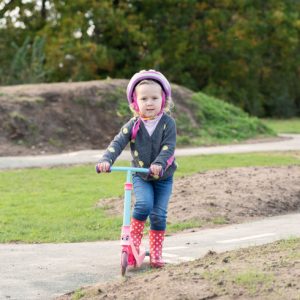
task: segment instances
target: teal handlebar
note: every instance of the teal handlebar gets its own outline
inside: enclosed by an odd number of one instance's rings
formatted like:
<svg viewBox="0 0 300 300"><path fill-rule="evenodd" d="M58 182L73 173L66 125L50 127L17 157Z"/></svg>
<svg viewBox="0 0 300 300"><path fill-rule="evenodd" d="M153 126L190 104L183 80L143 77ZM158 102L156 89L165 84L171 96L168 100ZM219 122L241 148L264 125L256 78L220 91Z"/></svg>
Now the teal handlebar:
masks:
<svg viewBox="0 0 300 300"><path fill-rule="evenodd" d="M136 172L145 173L149 173L150 170L148 168L144 168L128 167L112 167L111 166L110 171L127 171Z"/></svg>
<svg viewBox="0 0 300 300"><path fill-rule="evenodd" d="M146 168L127 167L111 167L109 171L122 171L129 172L127 171L133 172L148 173L148 174L150 173L150 169ZM98 165L96 165L96 172L99 173L100 173L100 170L98 169Z"/></svg>

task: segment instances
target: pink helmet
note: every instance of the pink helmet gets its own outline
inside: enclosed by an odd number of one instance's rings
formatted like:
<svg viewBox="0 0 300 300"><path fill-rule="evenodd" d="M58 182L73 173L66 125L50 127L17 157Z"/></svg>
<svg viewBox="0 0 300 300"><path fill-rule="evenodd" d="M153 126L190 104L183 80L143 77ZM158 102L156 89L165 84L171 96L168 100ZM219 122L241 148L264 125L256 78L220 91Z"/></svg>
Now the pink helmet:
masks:
<svg viewBox="0 0 300 300"><path fill-rule="evenodd" d="M138 108L134 94L135 87L136 87L138 83L144 80L152 80L157 82L162 87L163 93L163 97L162 109L164 106L166 97L171 97L171 87L169 82L163 74L157 71L153 70L144 70L134 74L132 78L131 78L127 87L127 97L129 104L134 104L135 111L139 109Z"/></svg>

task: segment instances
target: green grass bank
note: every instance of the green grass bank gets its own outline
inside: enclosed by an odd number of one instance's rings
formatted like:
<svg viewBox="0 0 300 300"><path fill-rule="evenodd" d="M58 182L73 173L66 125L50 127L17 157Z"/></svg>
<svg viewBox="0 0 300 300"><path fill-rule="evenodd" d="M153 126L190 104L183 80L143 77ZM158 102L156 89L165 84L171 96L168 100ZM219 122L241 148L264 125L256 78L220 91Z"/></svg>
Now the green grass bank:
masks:
<svg viewBox="0 0 300 300"><path fill-rule="evenodd" d="M275 136L275 132L256 117L251 117L241 109L219 99L207 95L201 92L200 92L193 95L189 103L194 119L192 121L189 115L185 114L178 114L176 118L178 133L178 145L192 145L196 146L203 145L226 144L241 141L252 138Z"/></svg>
<svg viewBox="0 0 300 300"><path fill-rule="evenodd" d="M285 133L300 134L300 118L293 118L291 119L262 119L263 123L277 133Z"/></svg>
<svg viewBox="0 0 300 300"><path fill-rule="evenodd" d="M0 171L0 188L1 192L0 213L0 242L26 242L30 243L41 242L73 242L118 239L123 216L115 217L108 216L103 208L96 207L97 200L105 198L121 196L123 192L123 184L125 180L125 174L114 173L97 175L94 170L94 166L87 165L64 168L63 167L55 168L33 169L6 171ZM258 166L269 166L300 165L299 153L288 152L286 153L269 153L199 156L178 158L179 167L176 177L190 175L200 171L233 167ZM169 231L173 232L194 226L196 224L183 224L179 223L170 225ZM128 164L128 162L121 162L118 164Z"/></svg>

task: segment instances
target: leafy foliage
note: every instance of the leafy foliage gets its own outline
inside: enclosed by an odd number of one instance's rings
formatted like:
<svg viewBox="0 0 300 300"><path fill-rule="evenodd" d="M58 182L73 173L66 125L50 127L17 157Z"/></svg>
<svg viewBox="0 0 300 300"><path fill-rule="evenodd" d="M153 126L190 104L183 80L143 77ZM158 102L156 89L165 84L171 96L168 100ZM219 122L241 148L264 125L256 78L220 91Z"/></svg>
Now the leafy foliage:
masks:
<svg viewBox="0 0 300 300"><path fill-rule="evenodd" d="M33 42L30 46L30 39L27 37L21 47L17 47L17 45L13 45L15 49L15 54L11 63L9 70L9 77L8 83L13 84L30 83L34 83L43 82L45 78L44 63L45 58L44 49L45 39L37 36Z"/></svg>
<svg viewBox="0 0 300 300"><path fill-rule="evenodd" d="M105 0L75 1L71 2L63 0L20 1L6 1L0 5L0 84L7 84L33 82L44 80L49 82L100 79L108 77L121 78L128 78L139 69L153 68L164 72L171 81L188 87L195 90L201 90L209 94L226 100L257 116L291 116L300 114L300 96L299 73L300 53L299 49L300 13L300 2L292 0L247 1L235 0L207 1L185 0L147 1L125 0L113 1ZM34 55L37 59L38 64L32 62L22 65L19 59L25 44L27 53L33 52L36 39L45 41L45 49ZM18 70L22 70L23 75L11 71L12 62L19 62ZM33 73L32 78L24 75ZM19 45L16 51L14 45Z"/></svg>

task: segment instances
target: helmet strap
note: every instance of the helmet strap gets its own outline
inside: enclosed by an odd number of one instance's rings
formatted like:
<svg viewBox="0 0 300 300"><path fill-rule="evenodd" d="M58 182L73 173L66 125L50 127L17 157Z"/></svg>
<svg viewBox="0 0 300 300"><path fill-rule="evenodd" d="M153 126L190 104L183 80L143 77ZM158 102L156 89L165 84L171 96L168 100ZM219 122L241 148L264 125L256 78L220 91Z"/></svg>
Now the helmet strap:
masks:
<svg viewBox="0 0 300 300"><path fill-rule="evenodd" d="M137 112L139 112L139 108L138 105L136 92L134 91L132 95L133 99L133 102L132 102L134 110Z"/></svg>
<svg viewBox="0 0 300 300"><path fill-rule="evenodd" d="M162 102L161 109L159 114L161 114L162 113L165 106L166 100L166 96L164 91L162 89Z"/></svg>

